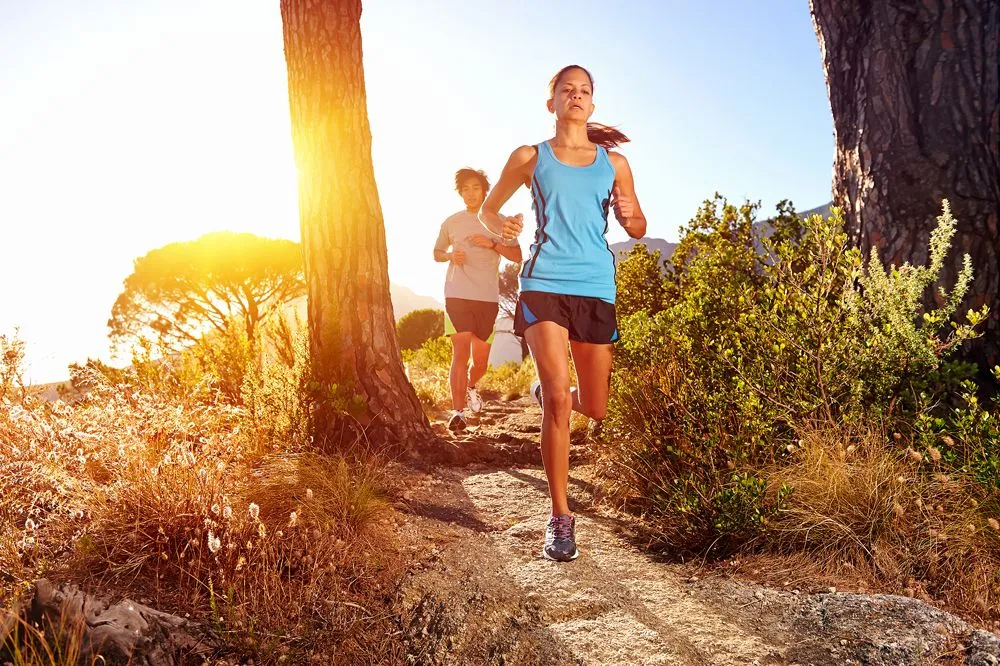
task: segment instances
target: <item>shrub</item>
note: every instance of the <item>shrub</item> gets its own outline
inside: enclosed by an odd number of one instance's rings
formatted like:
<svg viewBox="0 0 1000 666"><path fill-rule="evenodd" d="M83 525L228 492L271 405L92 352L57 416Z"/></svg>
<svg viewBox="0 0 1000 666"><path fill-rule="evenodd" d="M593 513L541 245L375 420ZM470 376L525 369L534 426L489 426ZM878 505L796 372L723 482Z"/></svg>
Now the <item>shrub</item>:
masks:
<svg viewBox="0 0 1000 666"><path fill-rule="evenodd" d="M612 487L639 505L662 531L662 539L682 548L703 549L712 544L722 552L753 539L779 511L787 494L765 493L765 471L798 442L800 429L811 424L883 424L891 431L909 432L925 418L924 430L938 431L955 416L933 415L961 393L973 369L950 358L962 342L971 338L986 312L970 312L964 324L953 317L972 277L969 262L949 292L937 283L955 226L946 203L931 240L929 265L883 268L876 256L864 267L860 253L849 245L838 210L831 218L799 219L786 203L779 206L779 215L766 226L754 222L756 207L748 203L738 208L718 197L705 203L684 233L659 294L642 296L654 305L623 316L605 436L612 442L602 453L602 464ZM925 311L921 296L935 287L938 306ZM969 418L969 428L988 428L982 415ZM972 461L967 452L955 457L958 470ZM626 262L648 263L650 258L637 251ZM980 455L985 470L997 459Z"/></svg>
<svg viewBox="0 0 1000 666"><path fill-rule="evenodd" d="M397 323L397 334L401 350L416 351L427 341L444 335L444 311L436 309L419 309L404 315Z"/></svg>

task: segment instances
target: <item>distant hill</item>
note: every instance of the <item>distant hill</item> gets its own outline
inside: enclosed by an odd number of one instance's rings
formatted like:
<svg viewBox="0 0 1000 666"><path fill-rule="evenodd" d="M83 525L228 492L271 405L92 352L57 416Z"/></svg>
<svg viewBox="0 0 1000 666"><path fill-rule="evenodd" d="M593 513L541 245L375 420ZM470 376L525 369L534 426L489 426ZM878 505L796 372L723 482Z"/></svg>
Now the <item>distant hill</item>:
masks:
<svg viewBox="0 0 1000 666"><path fill-rule="evenodd" d="M805 211L798 212L801 217L810 217L815 214L819 214L823 217L826 218L830 216L833 203L832 201L818 207Z"/></svg>
<svg viewBox="0 0 1000 666"><path fill-rule="evenodd" d="M78 395L73 388L72 383L68 381L61 381L42 384L33 384L28 388L34 396L48 402L54 402L59 399L63 399L75 397Z"/></svg>
<svg viewBox="0 0 1000 666"><path fill-rule="evenodd" d="M393 305L394 316L397 321L410 312L420 309L425 309L430 308L443 310L445 305L433 297L417 294L405 286L390 283L390 295Z"/></svg>
<svg viewBox="0 0 1000 666"><path fill-rule="evenodd" d="M390 283L390 296L392 301L394 317L396 321L414 310L429 308L443 310L445 306L433 297L417 294L407 287ZM283 310L286 314L294 313L303 323L307 320L306 297L302 296L290 302Z"/></svg>
<svg viewBox="0 0 1000 666"><path fill-rule="evenodd" d="M662 260L666 260L670 257L677 246L677 244L658 238L645 237L647 238L637 239L630 238L625 241L611 244L610 246L615 256L615 260L616 264L622 260L622 254L626 255L631 251L634 246L641 244L645 245L648 251L652 252L656 250L660 251Z"/></svg>

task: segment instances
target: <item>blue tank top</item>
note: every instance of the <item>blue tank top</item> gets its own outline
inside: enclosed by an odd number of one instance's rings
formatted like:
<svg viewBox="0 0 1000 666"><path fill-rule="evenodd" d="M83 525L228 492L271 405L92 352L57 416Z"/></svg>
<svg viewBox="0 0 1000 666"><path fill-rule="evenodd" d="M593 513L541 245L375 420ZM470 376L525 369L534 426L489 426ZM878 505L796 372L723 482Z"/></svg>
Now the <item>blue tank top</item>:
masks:
<svg viewBox="0 0 1000 666"><path fill-rule="evenodd" d="M608 227L608 213L615 172L605 148L598 146L595 160L590 166L574 167L557 160L547 141L537 145L537 159L532 178L531 189L537 225L534 241L520 274L521 291L534 291L599 298L614 304L616 292L614 255L605 238Z"/></svg>

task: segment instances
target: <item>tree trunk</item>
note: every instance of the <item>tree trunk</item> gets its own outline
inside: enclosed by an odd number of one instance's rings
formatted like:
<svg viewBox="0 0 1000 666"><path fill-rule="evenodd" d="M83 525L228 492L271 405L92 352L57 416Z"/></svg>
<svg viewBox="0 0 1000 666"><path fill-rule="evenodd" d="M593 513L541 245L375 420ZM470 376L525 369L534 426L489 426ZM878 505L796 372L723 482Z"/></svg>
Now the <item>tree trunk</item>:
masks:
<svg viewBox="0 0 1000 666"><path fill-rule="evenodd" d="M317 445L337 449L352 445L360 435L375 443L401 444L407 441L422 441L431 437L429 425L414 392L404 376L389 291L385 234L371 158L371 134L367 115L360 26L361 0L281 0L293 140L299 176L300 220L308 296L308 316L313 377L317 400L312 427Z"/></svg>
<svg viewBox="0 0 1000 666"><path fill-rule="evenodd" d="M943 276L950 287L960 269L963 255L968 253L973 261L974 281L959 314L987 303L992 311L981 338L969 348L969 358L979 364L981 375L1000 361L1000 232L1000 5L996 0L809 0L823 59L835 130L834 203L843 208L850 233L867 255L875 248L884 263L927 263L929 235L944 199L948 199L959 225Z"/></svg>

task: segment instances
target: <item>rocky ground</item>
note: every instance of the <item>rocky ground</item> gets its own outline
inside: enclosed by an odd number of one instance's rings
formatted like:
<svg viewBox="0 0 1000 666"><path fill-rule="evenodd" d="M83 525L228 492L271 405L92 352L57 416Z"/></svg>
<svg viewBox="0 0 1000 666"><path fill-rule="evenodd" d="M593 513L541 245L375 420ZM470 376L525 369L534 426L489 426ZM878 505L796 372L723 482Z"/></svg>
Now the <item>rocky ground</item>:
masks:
<svg viewBox="0 0 1000 666"><path fill-rule="evenodd" d="M438 449L407 470L407 489L402 494L403 539L413 556L402 594L402 630L412 664L658 664L696 665L790 664L861 664L895 666L907 664L1000 664L1000 638L918 600L899 596L769 589L735 576L699 570L695 565L659 561L632 544L628 519L600 505L580 452L570 479L581 557L564 565L543 559L540 554L544 525L549 510L544 473L538 463L539 411L529 400L488 404L477 424L455 436L436 423L443 440Z"/></svg>

